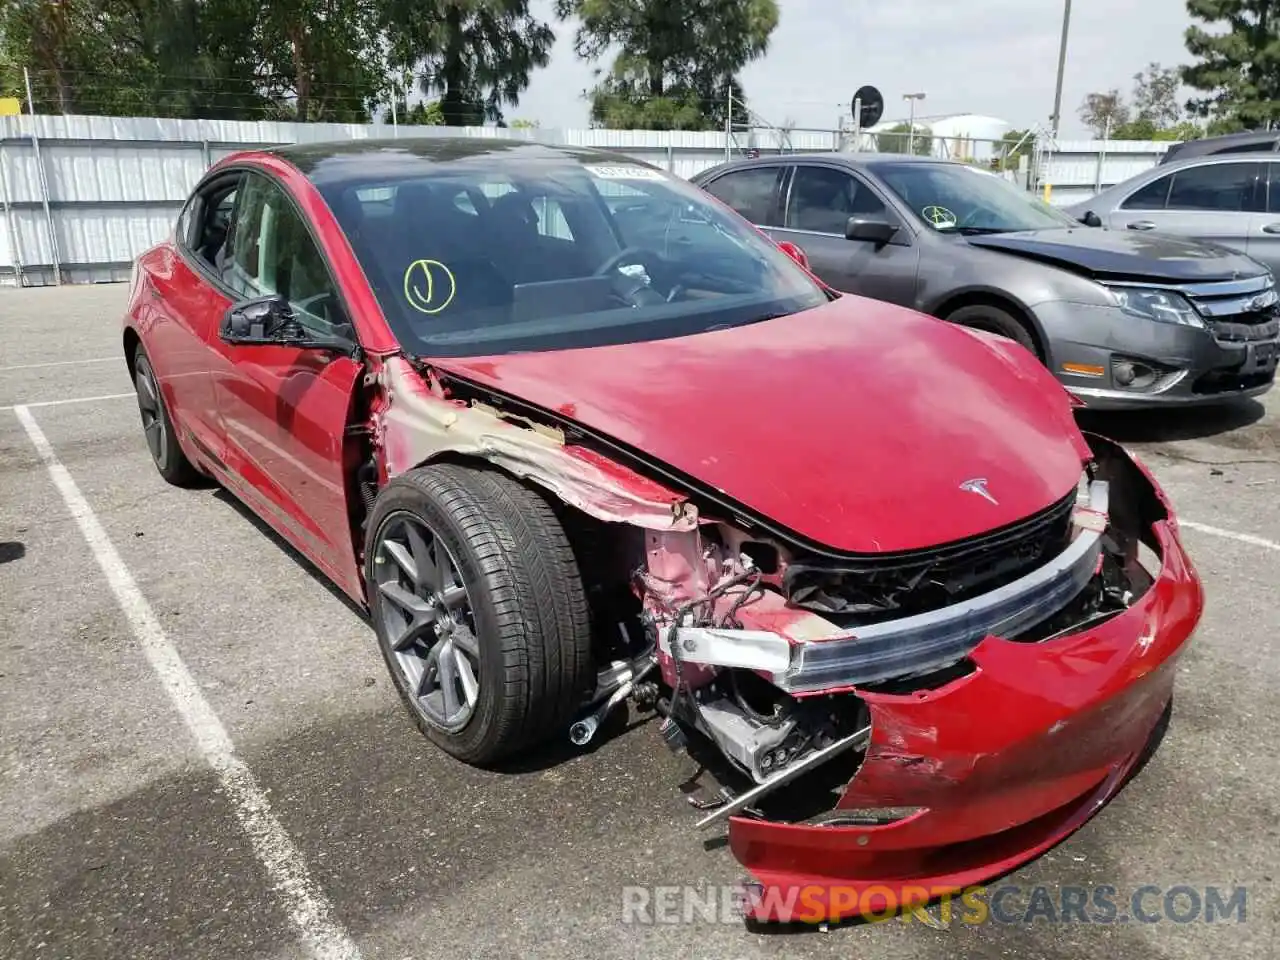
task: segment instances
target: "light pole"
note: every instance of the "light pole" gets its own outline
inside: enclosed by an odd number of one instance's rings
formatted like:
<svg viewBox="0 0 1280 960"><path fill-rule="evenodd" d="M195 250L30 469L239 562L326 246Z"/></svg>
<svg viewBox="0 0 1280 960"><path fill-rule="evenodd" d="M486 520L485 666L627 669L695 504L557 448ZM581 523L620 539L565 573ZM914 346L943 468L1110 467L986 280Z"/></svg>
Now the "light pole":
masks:
<svg viewBox="0 0 1280 960"><path fill-rule="evenodd" d="M915 128L914 122L916 101L925 100L926 94L922 92L903 94L903 99L909 102L909 129L908 154L913 156L914 152Z"/></svg>
<svg viewBox="0 0 1280 960"><path fill-rule="evenodd" d="M1069 31L1071 8L1071 0L1064 0L1064 8L1057 73L1054 104L1051 120L1052 135L1055 143L1058 137L1060 122L1060 114Z"/></svg>

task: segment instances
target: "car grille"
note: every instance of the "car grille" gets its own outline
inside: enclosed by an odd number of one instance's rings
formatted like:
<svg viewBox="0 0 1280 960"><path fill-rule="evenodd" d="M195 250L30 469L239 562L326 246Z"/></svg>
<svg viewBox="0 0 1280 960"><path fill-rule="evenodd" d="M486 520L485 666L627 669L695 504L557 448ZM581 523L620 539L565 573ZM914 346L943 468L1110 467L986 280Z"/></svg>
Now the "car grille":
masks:
<svg viewBox="0 0 1280 960"><path fill-rule="evenodd" d="M861 557L855 560L836 561L814 558L792 562L787 569L784 584L791 605L818 612L843 627L930 611L998 588L1033 570L1061 552L1070 541L1076 492L1074 488L1066 497L1026 519L979 536L924 550Z"/></svg>
<svg viewBox="0 0 1280 960"><path fill-rule="evenodd" d="M1280 334L1280 313L1273 279L1270 275L1241 281L1229 281L1184 286L1179 289L1194 305L1204 319L1206 326L1219 341L1226 343L1246 343L1273 339Z"/></svg>

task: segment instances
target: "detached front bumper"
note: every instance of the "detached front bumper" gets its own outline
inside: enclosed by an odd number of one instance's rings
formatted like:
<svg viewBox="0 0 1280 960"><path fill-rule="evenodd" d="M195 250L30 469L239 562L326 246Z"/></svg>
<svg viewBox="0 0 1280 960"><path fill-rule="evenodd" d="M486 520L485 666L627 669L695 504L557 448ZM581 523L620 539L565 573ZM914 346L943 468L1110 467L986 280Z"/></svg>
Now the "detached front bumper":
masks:
<svg viewBox="0 0 1280 960"><path fill-rule="evenodd" d="M1090 409L1109 409L1201 405L1264 394L1274 386L1280 352L1280 338L1259 328L1257 339L1232 341L1218 338L1208 329L1139 319L1125 315L1119 308L1056 302L1039 305L1035 312L1046 334L1048 361L1052 373Z"/></svg>
<svg viewBox="0 0 1280 960"><path fill-rule="evenodd" d="M730 819L729 842L735 856L760 883L745 905L749 916L766 921L818 921L885 912L978 884L1038 855L1080 827L1116 793L1152 735L1172 695L1177 659L1201 617L1204 592L1170 517L1152 525L1162 562L1151 588L1127 611L1092 628L1039 643L1019 643L988 635L969 656L976 669L941 688L902 695L860 694L870 709L872 736L864 761L837 805L836 813L908 808L916 811L895 822L871 826L787 824L740 817Z"/></svg>

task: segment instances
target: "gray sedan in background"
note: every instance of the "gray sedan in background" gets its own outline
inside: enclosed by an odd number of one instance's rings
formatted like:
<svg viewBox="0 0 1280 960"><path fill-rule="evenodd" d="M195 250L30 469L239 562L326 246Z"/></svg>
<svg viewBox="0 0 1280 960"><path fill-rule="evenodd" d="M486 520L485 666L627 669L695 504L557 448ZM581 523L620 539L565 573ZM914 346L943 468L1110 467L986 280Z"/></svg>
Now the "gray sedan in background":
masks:
<svg viewBox="0 0 1280 960"><path fill-rule="evenodd" d="M1092 228L1021 191L996 174L965 164L890 154L832 154L779 156L732 162L701 172L692 180L778 240L801 247L812 270L835 289L900 304L956 323L1004 335L1033 351L1087 407L1112 407L1206 403L1266 392L1274 383L1280 336L1272 271L1244 254L1214 245L1151 232Z"/></svg>

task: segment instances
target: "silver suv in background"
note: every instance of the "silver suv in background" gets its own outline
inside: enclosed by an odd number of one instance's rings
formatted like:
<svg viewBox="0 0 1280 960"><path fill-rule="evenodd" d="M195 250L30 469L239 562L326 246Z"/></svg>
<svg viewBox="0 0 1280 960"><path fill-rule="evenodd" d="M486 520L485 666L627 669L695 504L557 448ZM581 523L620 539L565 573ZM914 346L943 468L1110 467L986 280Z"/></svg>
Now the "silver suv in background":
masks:
<svg viewBox="0 0 1280 960"><path fill-rule="evenodd" d="M812 271L835 289L903 305L954 323L1004 335L1034 352L1070 391L1092 408L1208 403L1266 392L1274 382L1280 345L1274 279L1266 268L1241 253L1146 230L1094 230L1023 192L999 176L965 164L892 155L845 153L764 157L719 165L691 179L776 239L801 247Z"/></svg>
<svg viewBox="0 0 1280 960"><path fill-rule="evenodd" d="M1160 165L1105 190L1089 199L1062 209L1087 225L1139 233L1153 232L1220 244L1241 252L1267 266L1273 273L1280 272L1280 153L1268 151L1263 153L1223 154L1194 157Z"/></svg>

